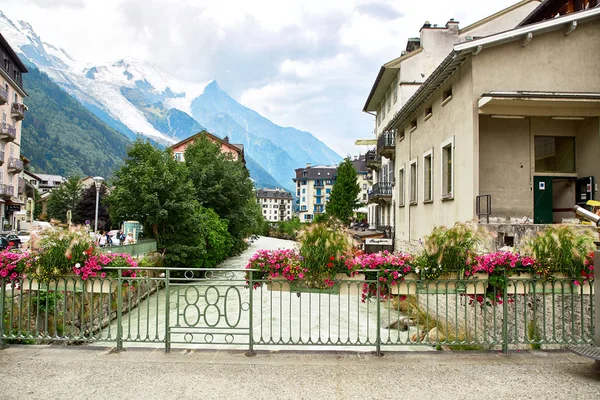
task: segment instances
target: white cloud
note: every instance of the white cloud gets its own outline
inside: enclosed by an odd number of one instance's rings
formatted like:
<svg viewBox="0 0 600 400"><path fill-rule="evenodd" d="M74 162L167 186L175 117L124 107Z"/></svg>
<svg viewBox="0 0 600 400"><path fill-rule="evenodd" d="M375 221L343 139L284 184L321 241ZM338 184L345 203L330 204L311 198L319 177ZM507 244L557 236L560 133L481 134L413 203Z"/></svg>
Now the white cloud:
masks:
<svg viewBox="0 0 600 400"><path fill-rule="evenodd" d="M426 20L442 25L450 18L456 18L464 26L517 2L513 0L486 2L479 0L433 0L420 7L393 0L193 0L182 1L158 0L3 0L2 10L11 18L27 20L46 42L62 47L76 59L97 63L133 56L153 63L165 72L187 80L204 81L214 79L234 97L279 124L309 131L343 155L361 150L353 146L354 140L372 136L373 117L360 111L381 65L399 55L409 37L418 36L420 28ZM60 7L47 7L51 3Z"/></svg>

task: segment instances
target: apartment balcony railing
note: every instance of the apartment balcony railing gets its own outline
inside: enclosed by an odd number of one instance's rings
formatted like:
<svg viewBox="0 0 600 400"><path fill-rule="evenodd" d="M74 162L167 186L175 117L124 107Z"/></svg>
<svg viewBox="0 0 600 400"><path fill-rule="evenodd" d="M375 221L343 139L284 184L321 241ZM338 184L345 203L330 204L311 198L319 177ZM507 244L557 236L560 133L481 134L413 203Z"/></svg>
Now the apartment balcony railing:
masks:
<svg viewBox="0 0 600 400"><path fill-rule="evenodd" d="M14 186L5 184L0 184L0 196L5 197L9 197L14 196Z"/></svg>
<svg viewBox="0 0 600 400"><path fill-rule="evenodd" d="M24 118L25 112L27 108L24 104L20 103L14 103L12 104L11 113L13 118L17 120L23 120Z"/></svg>
<svg viewBox="0 0 600 400"><path fill-rule="evenodd" d="M3 122L0 126L0 139L8 141L14 141L16 138L16 128L13 126L5 122Z"/></svg>
<svg viewBox="0 0 600 400"><path fill-rule="evenodd" d="M315 183L314 186L314 188L323 188L324 186L324 184L322 183Z"/></svg>
<svg viewBox="0 0 600 400"><path fill-rule="evenodd" d="M368 194L368 199L369 203L375 203L391 201L392 195L392 184L385 182L379 182L374 184Z"/></svg>
<svg viewBox="0 0 600 400"><path fill-rule="evenodd" d="M378 170L381 166L381 156L377 154L374 150L368 150L366 154L366 166L371 169Z"/></svg>
<svg viewBox="0 0 600 400"><path fill-rule="evenodd" d="M377 144L377 154L383 157L389 158L390 159L394 157L395 153L395 148L396 130L385 131L378 137Z"/></svg>
<svg viewBox="0 0 600 400"><path fill-rule="evenodd" d="M24 167L24 165L22 161L14 157L9 158L8 167L9 172L19 172L23 171Z"/></svg>
<svg viewBox="0 0 600 400"><path fill-rule="evenodd" d="M7 103L8 101L8 93L6 89L2 88L0 88L0 105L3 105Z"/></svg>

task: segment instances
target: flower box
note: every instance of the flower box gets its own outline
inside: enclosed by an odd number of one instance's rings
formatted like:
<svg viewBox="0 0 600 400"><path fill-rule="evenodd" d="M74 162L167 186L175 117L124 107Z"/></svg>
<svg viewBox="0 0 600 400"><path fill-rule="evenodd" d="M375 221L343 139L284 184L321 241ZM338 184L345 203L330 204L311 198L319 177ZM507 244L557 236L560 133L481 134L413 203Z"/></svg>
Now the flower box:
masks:
<svg viewBox="0 0 600 400"><path fill-rule="evenodd" d="M71 277L56 278L48 282L43 282L33 279L24 278L21 284L21 289L28 291L54 291L77 292L100 293L111 293L116 291L118 282L111 279L90 279L83 281L78 275L74 275Z"/></svg>
<svg viewBox="0 0 600 400"><path fill-rule="evenodd" d="M419 285L418 293L423 294L448 294L465 293L465 283L459 279L458 272L454 272L450 273L444 273L434 280L422 281Z"/></svg>
<svg viewBox="0 0 600 400"><path fill-rule="evenodd" d="M466 285L465 289L467 294L485 294L488 283L489 275L487 272L476 272L472 276L466 277Z"/></svg>
<svg viewBox="0 0 600 400"><path fill-rule="evenodd" d="M530 283L530 289L529 293L538 294L560 294L564 293L569 294L577 291L572 289L573 287L580 288L573 284L572 280L565 274L561 273L552 273L552 279L546 280L541 279Z"/></svg>
<svg viewBox="0 0 600 400"><path fill-rule="evenodd" d="M336 285L339 285L339 294L345 295L356 296L362 293L363 289L363 282L365 279L365 274L358 274L350 277L345 274L336 274L335 279Z"/></svg>
<svg viewBox="0 0 600 400"><path fill-rule="evenodd" d="M290 291L290 285L291 281L290 281L286 278L282 276L277 276L279 277L273 277L268 281L266 286L268 291L277 291L282 292L282 291L286 292Z"/></svg>
<svg viewBox="0 0 600 400"><path fill-rule="evenodd" d="M526 294L530 292L531 284L535 282L535 278L533 273L527 272L522 272L518 275L510 276L507 283L507 294Z"/></svg>
<svg viewBox="0 0 600 400"><path fill-rule="evenodd" d="M396 295L400 294L401 295L415 294L418 292L419 276L415 273L410 273L404 276L404 280L396 285L392 285L390 288L390 293Z"/></svg>

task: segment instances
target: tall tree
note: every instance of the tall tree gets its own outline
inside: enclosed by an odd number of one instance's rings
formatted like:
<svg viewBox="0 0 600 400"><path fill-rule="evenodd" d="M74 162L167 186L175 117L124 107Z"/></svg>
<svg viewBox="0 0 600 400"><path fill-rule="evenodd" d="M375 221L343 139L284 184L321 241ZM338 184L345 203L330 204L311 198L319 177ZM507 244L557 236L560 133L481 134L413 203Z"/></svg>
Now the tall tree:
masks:
<svg viewBox="0 0 600 400"><path fill-rule="evenodd" d="M92 225L95 217L96 203L96 189L95 185L92 185L82 191L81 200L73 213L73 223L82 224L87 220L92 221ZM110 219L107 205L105 200L107 197L107 189L105 185L102 185L100 189L98 209L98 230L106 230L110 228Z"/></svg>
<svg viewBox="0 0 600 400"><path fill-rule="evenodd" d="M161 151L150 144L137 140L129 150L127 159L121 169L115 172L114 189L108 198L110 217L114 223L124 220L138 220L144 225L144 231L157 240L159 250L164 252L167 265L175 267L202 267L216 262L213 258L207 263L207 251L211 251L210 257L219 254L228 253L229 237L223 237L222 233L228 223L220 220L201 206L195 198L195 189L188 177L186 165L175 160L170 150ZM226 252L221 248L215 250L213 246L225 246Z"/></svg>
<svg viewBox="0 0 600 400"><path fill-rule="evenodd" d="M244 249L246 245L243 239L258 229L258 216L261 212L256 202L253 190L253 184L250 178L248 171L240 160L234 161L229 156L222 153L219 146L205 137L201 137L188 147L184 155L190 178L195 188L195 196L202 206L213 209L220 217L228 221L228 231L233 239L233 251L238 252Z"/></svg>
<svg viewBox="0 0 600 400"><path fill-rule="evenodd" d="M357 178L357 172L349 158L346 158L339 166L337 172L337 177L331 192L329 202L327 203L326 210L328 214L345 222L352 216L353 210L359 206L359 202L357 197L360 192L360 187Z"/></svg>
<svg viewBox="0 0 600 400"><path fill-rule="evenodd" d="M81 199L81 195L82 191L79 177L70 177L68 180L52 191L48 201L48 216L61 221L62 222L66 222L67 211L74 213Z"/></svg>

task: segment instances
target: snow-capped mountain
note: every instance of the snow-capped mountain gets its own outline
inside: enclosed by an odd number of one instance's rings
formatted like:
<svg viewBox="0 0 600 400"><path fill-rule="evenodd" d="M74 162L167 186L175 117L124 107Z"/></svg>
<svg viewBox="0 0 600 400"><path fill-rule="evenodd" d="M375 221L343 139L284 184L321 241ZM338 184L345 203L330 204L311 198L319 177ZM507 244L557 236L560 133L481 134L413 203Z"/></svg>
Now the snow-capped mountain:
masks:
<svg viewBox="0 0 600 400"><path fill-rule="evenodd" d="M294 174L293 168L303 167L306 163L321 164L335 164L342 158L309 133L279 126L237 102L221 89L215 81L205 82L185 82L169 76L143 60L126 59L102 65L90 65L74 59L63 49L45 42L36 34L31 25L23 21L13 22L0 11L0 32L20 55L45 73L62 88L108 125L131 139L141 135L163 145L170 145L206 128L221 138L228 135L233 142L242 143L246 146L246 156L258 162L249 164L252 176L259 165L279 182L284 186L293 190L291 179Z"/></svg>

